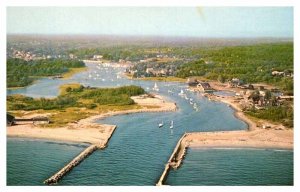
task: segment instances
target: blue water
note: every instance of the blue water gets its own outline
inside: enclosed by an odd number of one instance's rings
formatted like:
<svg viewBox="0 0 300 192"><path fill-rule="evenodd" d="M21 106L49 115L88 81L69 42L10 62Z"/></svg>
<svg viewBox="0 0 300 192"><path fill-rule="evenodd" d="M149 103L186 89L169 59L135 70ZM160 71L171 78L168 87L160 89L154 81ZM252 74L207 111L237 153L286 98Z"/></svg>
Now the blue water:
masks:
<svg viewBox="0 0 300 192"><path fill-rule="evenodd" d="M244 185L293 185L293 151L285 150L246 149L196 149L189 149L186 157L181 167L177 170L171 170L165 184L174 185Z"/></svg>
<svg viewBox="0 0 300 192"><path fill-rule="evenodd" d="M181 83L175 83L157 82L159 89L159 94L176 103L179 109L175 112L149 113L130 114L111 117L97 121L101 123L115 124L118 126L106 149L105 150L97 151L75 168L60 181L58 185L155 185L162 172L167 161L178 140L184 132L203 131L238 130L247 128L247 125L234 117L232 109L223 103L209 101L204 97L199 94L187 91L185 85ZM41 185L43 181L62 167L73 157L82 150L82 145L58 144L33 140L22 140L10 138L7 143L8 152L7 159L8 164L7 169L7 185ZM33 85L21 89L13 90L9 90L6 94L15 94L17 93L35 97L53 97L58 95L58 89L59 85L71 82L78 82L86 86L105 87L109 87L127 85L133 84L141 86L150 92L155 82L143 81L135 81L124 78L117 78L116 74L122 69L104 68L98 69L96 64L88 64L90 70L74 75L70 80L64 80L58 79L54 80L45 78L40 80ZM189 101L177 95L183 89L189 99L190 97L198 107L200 111L195 111ZM180 184L185 185L177 182L170 177L168 180L173 185ZM162 121L166 124L163 128L158 128L158 123ZM169 125L172 120L174 121L174 129L169 129ZM194 182L193 185L201 185L201 182ZM219 184L230 185L230 183L219 182ZM38 153L42 153L42 158L37 157ZM92 74L93 78L88 78L89 74ZM93 72L98 71L99 77ZM194 153L189 151L188 156ZM186 182L187 186L192 183ZM185 164L189 166L188 160ZM185 171L180 173L184 175ZM239 179L239 176L233 179Z"/></svg>
<svg viewBox="0 0 300 192"><path fill-rule="evenodd" d="M43 181L57 170L74 158L74 156L78 154L87 147L87 145L75 143L70 143L54 142L42 140L31 139L9 138L7 140L7 185L43 185Z"/></svg>

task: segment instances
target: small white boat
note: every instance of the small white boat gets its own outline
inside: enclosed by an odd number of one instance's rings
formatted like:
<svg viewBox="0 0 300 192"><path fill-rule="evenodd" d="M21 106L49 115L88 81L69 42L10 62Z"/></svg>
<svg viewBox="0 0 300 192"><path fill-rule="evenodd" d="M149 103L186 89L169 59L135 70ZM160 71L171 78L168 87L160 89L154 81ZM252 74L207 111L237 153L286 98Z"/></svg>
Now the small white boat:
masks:
<svg viewBox="0 0 300 192"><path fill-rule="evenodd" d="M173 129L173 119L171 122L170 129Z"/></svg>
<svg viewBox="0 0 300 192"><path fill-rule="evenodd" d="M180 96L184 96L185 95L183 90L181 88L181 92L177 94Z"/></svg>
<svg viewBox="0 0 300 192"><path fill-rule="evenodd" d="M164 126L163 122L162 122L158 124L159 129L160 128Z"/></svg>
<svg viewBox="0 0 300 192"><path fill-rule="evenodd" d="M153 88L154 91L159 91L159 89L156 83L155 84Z"/></svg>
<svg viewBox="0 0 300 192"><path fill-rule="evenodd" d="M193 107L195 111L199 111L199 109L196 103L194 103Z"/></svg>

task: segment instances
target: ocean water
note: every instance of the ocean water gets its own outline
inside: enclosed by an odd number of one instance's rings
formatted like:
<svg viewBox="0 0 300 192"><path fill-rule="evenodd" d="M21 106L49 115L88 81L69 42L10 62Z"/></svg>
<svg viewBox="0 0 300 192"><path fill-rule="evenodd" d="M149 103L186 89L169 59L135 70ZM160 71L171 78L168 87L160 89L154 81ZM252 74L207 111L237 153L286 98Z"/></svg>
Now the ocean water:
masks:
<svg viewBox="0 0 300 192"><path fill-rule="evenodd" d="M76 167L61 180L57 185L155 185L159 178L169 157L171 154L179 138L186 132L234 130L242 130L248 128L245 123L234 117L233 113L233 109L222 103L211 101L197 93L187 92L185 84L177 83L157 82L159 89L159 94L171 101L176 102L179 109L175 112L143 113L115 116L96 121L99 123L116 124L117 128L108 144L106 149L95 152ZM7 185L43 185L43 181L49 177L61 168L74 157L84 149L85 144L59 143L40 140L8 138L7 143ZM86 86L105 87L109 87L127 85L133 84L141 86L146 90L150 92L155 82L143 81L134 81L123 78L117 78L117 73L122 71L119 69L97 69L95 64L88 64L89 70L75 75L70 80L64 80L58 79L54 80L45 78L38 81L33 85L21 89L9 90L6 94L22 94L35 97L53 97L58 95L58 87L62 84L72 82L78 82ZM187 179L182 183L170 174L170 178L167 181L172 185L202 185L202 180L198 180L192 179L200 174L196 173L190 176L191 180ZM183 89L188 98L192 100L193 104L177 94ZM186 166L190 165L188 157L198 153L193 150L189 150L185 164ZM89 74L95 75L94 71L98 71L100 75L99 79L87 78ZM163 122L165 124L163 128L158 128L158 123ZM260 154L254 154L252 159L260 158ZM199 111L195 111L193 107L194 102L198 107ZM169 128L171 121L174 121L174 129ZM183 165L183 171L178 173L178 177L185 174ZM218 184L232 185L222 182ZM254 178L256 173L252 173ZM234 149L230 152L235 153ZM235 179L238 179L238 174Z"/></svg>
<svg viewBox="0 0 300 192"><path fill-rule="evenodd" d="M272 185L276 186L281 185L293 185L293 151L287 150L246 149L201 149L193 148L188 150L182 165L178 170L171 170L167 178L166 183L168 185L188 185L213 186L217 185L228 186L243 186Z"/></svg>
<svg viewBox="0 0 300 192"><path fill-rule="evenodd" d="M85 144L71 143L55 142L43 140L32 139L12 138L7 138L7 185L43 185L43 181L57 170L74 158L74 156L78 154L88 146Z"/></svg>

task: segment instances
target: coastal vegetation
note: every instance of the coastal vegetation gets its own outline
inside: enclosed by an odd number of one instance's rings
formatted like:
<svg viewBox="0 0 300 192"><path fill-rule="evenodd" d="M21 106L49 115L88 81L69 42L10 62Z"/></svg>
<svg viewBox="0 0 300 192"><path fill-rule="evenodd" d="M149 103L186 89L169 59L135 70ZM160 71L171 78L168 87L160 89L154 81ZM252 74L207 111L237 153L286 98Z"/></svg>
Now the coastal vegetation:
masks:
<svg viewBox="0 0 300 192"><path fill-rule="evenodd" d="M184 78L191 76L199 76L213 80L230 80L233 78L238 78L248 83L255 83L262 82L278 86L291 95L293 92L293 79L291 75L293 72L293 43L270 43L268 44L261 44L242 46L235 46L222 48L208 49L201 49L197 52L201 55L201 59L184 64L179 69L176 74L177 77ZM289 76L282 76L272 75L272 71L283 71Z"/></svg>
<svg viewBox="0 0 300 192"><path fill-rule="evenodd" d="M236 77L244 83L264 83L273 85L286 95L293 95L293 44L291 40L269 39L209 39L205 40L195 39L146 39L115 37L111 38L105 37L78 37L72 38L44 36L39 38L27 36L8 36L7 83L7 87L22 87L30 84L36 79L43 76L57 76L66 78L84 69L84 63L77 59L95 60L115 64L120 63L129 65L126 76L141 80L172 81L185 82L188 77L196 77L198 81L215 80L224 83ZM61 94L55 99L36 99L20 96L8 96L9 110L42 110L46 111L57 110L65 111L65 115L77 119L77 115L84 112L74 113L74 111L84 109L88 111L109 109L135 106L133 100L129 98L132 94L120 89L97 89L85 87L78 85L66 85L61 88ZM265 106L264 110L250 108L245 112L250 116L282 123L288 126L292 126L293 120L293 103L284 103L279 106ZM26 59L25 55L30 55L32 60L19 59L20 55ZM274 71L280 72L276 75L272 74ZM136 90L138 95L141 90Z"/></svg>
<svg viewBox="0 0 300 192"><path fill-rule="evenodd" d="M260 110L253 108L246 111L245 112L246 114L259 119L264 119L272 121L272 122L281 123L285 126L288 127L292 128L294 126L293 123L294 119L293 121L294 116L293 107L289 107L286 105L282 105L284 106L271 106L267 107L263 110Z"/></svg>
<svg viewBox="0 0 300 192"><path fill-rule="evenodd" d="M74 74L74 71L78 72L79 69L84 69L85 65L82 61L70 59L46 59L27 61L22 59L16 58L7 58L7 88L16 87L21 87L26 86L32 83L35 79L39 77L50 76L59 76L65 73L69 74Z"/></svg>
<svg viewBox="0 0 300 192"><path fill-rule="evenodd" d="M51 113L51 119L53 122L52 126L61 126L65 124L85 118L93 114L97 114L110 111L126 110L131 109L137 109L138 107L130 97L143 94L146 92L140 87L136 86L127 86L115 88L97 88L85 87L79 84L65 84L60 89L60 94L58 97L49 99L47 98L33 98L21 95L13 95L7 96L7 110L15 114L20 114L20 111L34 111L40 113Z"/></svg>

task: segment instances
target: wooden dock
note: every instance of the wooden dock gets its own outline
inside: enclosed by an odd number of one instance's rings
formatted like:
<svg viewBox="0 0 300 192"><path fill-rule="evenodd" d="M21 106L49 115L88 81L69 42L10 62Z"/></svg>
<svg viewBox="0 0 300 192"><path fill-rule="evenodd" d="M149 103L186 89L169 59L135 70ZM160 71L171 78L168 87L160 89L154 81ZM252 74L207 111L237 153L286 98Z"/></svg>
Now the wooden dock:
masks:
<svg viewBox="0 0 300 192"><path fill-rule="evenodd" d="M79 164L86 158L94 152L95 150L100 149L104 149L107 145L108 142L116 128L116 126L114 126L111 132L109 137L103 142L98 144L93 144L88 147L78 155L71 161L56 173L52 176L44 181L44 183L50 185L55 184L66 174Z"/></svg>
<svg viewBox="0 0 300 192"><path fill-rule="evenodd" d="M157 186L162 186L166 178L167 177L170 170L170 168L177 169L180 165L184 157L186 150L186 146L182 144L182 140L190 133L185 133L179 140L169 159L161 176L159 180L156 185Z"/></svg>

